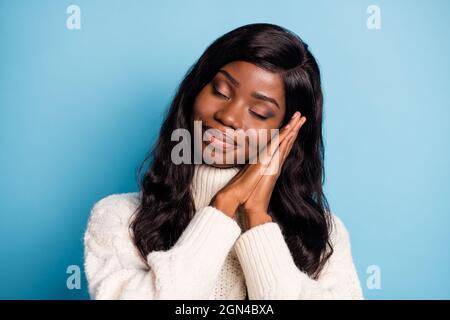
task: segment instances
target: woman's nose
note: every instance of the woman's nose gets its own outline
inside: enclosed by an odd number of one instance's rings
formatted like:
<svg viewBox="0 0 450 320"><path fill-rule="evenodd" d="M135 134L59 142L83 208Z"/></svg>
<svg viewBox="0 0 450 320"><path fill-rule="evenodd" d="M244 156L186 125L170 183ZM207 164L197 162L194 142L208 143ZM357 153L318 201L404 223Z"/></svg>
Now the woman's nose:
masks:
<svg viewBox="0 0 450 320"><path fill-rule="evenodd" d="M215 118L219 121L225 126L230 127L234 129L242 128L243 112L244 109L241 103L237 102L231 102L215 113Z"/></svg>

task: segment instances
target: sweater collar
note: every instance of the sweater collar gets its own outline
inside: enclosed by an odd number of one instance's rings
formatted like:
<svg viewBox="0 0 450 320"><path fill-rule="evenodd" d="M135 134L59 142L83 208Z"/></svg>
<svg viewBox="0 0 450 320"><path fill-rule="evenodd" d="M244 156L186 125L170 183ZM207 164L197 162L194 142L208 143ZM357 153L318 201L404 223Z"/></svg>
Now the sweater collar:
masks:
<svg viewBox="0 0 450 320"><path fill-rule="evenodd" d="M191 186L192 194L197 209L208 206L214 195L221 189L238 173L240 169L239 167L221 168L214 167L206 164L195 164L194 174Z"/></svg>
<svg viewBox="0 0 450 320"><path fill-rule="evenodd" d="M208 206L211 200L217 192L221 189L240 171L240 167L223 168L219 168L204 164L195 164L195 169L191 187L192 194L195 204L197 210L203 207ZM244 216L238 209L234 218L243 232L247 229Z"/></svg>

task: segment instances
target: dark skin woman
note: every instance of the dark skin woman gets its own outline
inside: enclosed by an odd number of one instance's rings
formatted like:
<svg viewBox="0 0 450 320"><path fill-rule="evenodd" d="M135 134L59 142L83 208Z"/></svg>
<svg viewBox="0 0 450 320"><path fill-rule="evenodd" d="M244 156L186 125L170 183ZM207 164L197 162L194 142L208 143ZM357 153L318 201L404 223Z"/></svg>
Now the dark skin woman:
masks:
<svg viewBox="0 0 450 320"><path fill-rule="evenodd" d="M203 122L208 127L224 132L230 128L235 130L242 129L279 129L284 118L286 108L285 104L283 80L278 73L270 72L255 65L244 61L236 61L228 64L221 69L210 83L204 87L197 97L194 104L194 118ZM261 175L262 161L246 166L220 191L216 195L211 204L229 216L233 218L239 206L245 215L247 222L247 227L251 228L273 220L268 213L269 201L279 175ZM286 159L298 134L300 128L307 119L296 112L288 125L284 126L278 140L279 154L281 158L280 165ZM228 152L237 153L237 148L224 149L224 154ZM228 167L236 164L212 164L218 167ZM247 151L250 149L247 143L243 149ZM204 142L203 151L208 143ZM246 152L246 159L248 162L248 152Z"/></svg>
<svg viewBox="0 0 450 320"><path fill-rule="evenodd" d="M324 177L322 125L323 103L319 68L307 45L296 35L278 26L267 24L254 24L238 28L224 35L212 43L188 72L179 87L162 126L158 140L142 165L139 172L144 171L140 184L143 196L131 227L136 245L143 257L155 250L167 250L172 247L192 218L195 208L189 187L194 173L194 160L189 164L174 164L169 157L175 144L170 137L175 129L184 128L193 134L194 120L202 121L203 126L227 133L230 140L224 143L223 155L232 152L234 159L239 152L245 152L246 164L212 163L216 167L240 166L240 171L214 197L210 204L232 218L239 209L245 216L248 229L273 220L278 223L297 267L316 279L333 250L329 238L331 230L330 215L322 187ZM278 139L268 141L267 149L271 151L267 162L250 163L247 145L238 147L233 132L249 129L279 129ZM261 170L265 166L276 168L276 174L262 175ZM204 150L213 141L203 141L202 146Z"/></svg>
<svg viewBox="0 0 450 320"><path fill-rule="evenodd" d="M165 117L156 143L138 171L141 192L110 195L98 201L92 210L85 236L85 268L91 296L97 299L242 299L363 299L363 294L352 258L349 234L341 220L329 210L322 188L323 181L322 96L319 68L307 45L295 34L279 26L271 24L251 24L234 29L215 40L188 71L178 88Z"/></svg>

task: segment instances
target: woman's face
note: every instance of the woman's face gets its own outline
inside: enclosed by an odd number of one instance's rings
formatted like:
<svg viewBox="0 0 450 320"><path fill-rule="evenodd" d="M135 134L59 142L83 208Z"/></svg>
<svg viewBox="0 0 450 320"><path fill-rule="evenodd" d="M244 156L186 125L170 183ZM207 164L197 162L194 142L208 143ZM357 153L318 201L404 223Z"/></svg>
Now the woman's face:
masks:
<svg viewBox="0 0 450 320"><path fill-rule="evenodd" d="M239 157L244 157L247 164L249 158L249 139L237 141L238 129L245 131L249 129L263 129L258 132L266 132L265 138L270 141L271 133L270 129L279 129L285 116L285 99L283 82L281 76L277 73L273 73L248 62L236 61L228 64L221 68L211 81L198 94L194 103L194 120L201 121L203 141L201 151L205 156L205 149L209 146L210 153L214 158L221 157L222 163L215 162L210 165L223 168L237 166ZM221 136L219 132L228 133L229 139ZM206 130L213 133L214 138L207 134L203 135ZM229 162L230 156L233 161ZM216 129L217 131L207 129Z"/></svg>

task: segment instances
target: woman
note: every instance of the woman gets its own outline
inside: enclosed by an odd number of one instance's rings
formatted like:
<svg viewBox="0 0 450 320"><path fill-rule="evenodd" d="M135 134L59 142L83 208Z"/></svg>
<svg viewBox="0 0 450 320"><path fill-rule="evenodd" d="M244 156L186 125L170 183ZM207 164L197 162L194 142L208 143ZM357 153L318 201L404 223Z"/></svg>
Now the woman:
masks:
<svg viewBox="0 0 450 320"><path fill-rule="evenodd" d="M93 208L85 236L85 267L91 298L99 299L363 299L362 292L351 254L349 235L341 220L329 211L322 187L323 180L322 95L319 68L307 45L296 35L280 26L269 24L249 24L227 33L212 43L189 71L179 87L161 129L159 139L139 169L145 169L140 182L140 192L111 195L97 202ZM177 156L178 143L174 133L178 130L194 134L197 122L202 124L200 148L190 154L185 150ZM252 153L250 146L251 134L239 140L239 133L251 129L264 131L255 141L264 148ZM201 154L200 164L192 159ZM193 140L187 140L190 147L196 144ZM279 129L274 136L267 133Z"/></svg>

